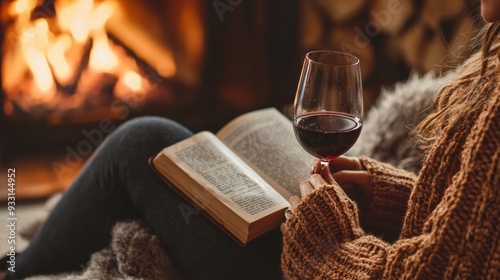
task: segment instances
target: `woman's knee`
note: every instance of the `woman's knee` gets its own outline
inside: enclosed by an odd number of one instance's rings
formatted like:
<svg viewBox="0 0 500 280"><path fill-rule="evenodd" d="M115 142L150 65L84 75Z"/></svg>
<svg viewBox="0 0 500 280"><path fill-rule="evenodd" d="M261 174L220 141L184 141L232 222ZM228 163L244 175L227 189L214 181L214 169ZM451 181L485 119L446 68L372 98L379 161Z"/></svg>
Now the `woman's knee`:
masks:
<svg viewBox="0 0 500 280"><path fill-rule="evenodd" d="M148 137L155 136L163 138L170 139L176 142L181 140L192 135L191 131L182 125L175 121L167 118L158 117L154 116L147 116L143 117L138 117L130 120L121 125L117 130L116 134L129 135L133 135L139 137Z"/></svg>
<svg viewBox="0 0 500 280"><path fill-rule="evenodd" d="M187 128L175 121L170 119L161 117L153 116L142 116L144 117L139 117L131 119L127 121L118 128L123 130L152 131L170 131L176 133L187 133L185 132L191 133Z"/></svg>
<svg viewBox="0 0 500 280"><path fill-rule="evenodd" d="M113 150L118 150L129 153L139 150L157 150L182 140L192 135L191 131L177 122L166 118L150 116L139 117L129 120L118 127L108 138L103 144L107 147L112 147Z"/></svg>

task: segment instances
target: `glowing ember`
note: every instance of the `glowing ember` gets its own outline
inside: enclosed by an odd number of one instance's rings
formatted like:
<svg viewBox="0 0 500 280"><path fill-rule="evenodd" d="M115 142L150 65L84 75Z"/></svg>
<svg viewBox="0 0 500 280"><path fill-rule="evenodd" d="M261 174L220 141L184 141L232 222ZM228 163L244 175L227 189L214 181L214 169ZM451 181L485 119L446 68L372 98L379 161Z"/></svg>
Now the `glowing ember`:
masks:
<svg viewBox="0 0 500 280"><path fill-rule="evenodd" d="M128 86L131 90L137 92L143 90L142 78L140 75L133 71L127 71L123 76L124 84Z"/></svg>

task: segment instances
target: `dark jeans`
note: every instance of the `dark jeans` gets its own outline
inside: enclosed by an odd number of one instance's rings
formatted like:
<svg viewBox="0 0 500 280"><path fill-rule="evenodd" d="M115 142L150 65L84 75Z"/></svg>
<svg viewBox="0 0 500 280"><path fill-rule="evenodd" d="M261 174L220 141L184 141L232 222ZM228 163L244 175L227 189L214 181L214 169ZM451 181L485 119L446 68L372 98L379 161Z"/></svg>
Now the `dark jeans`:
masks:
<svg viewBox="0 0 500 280"><path fill-rule="evenodd" d="M281 235L278 229L244 247L240 246L206 218L203 214L191 215L186 220L185 209L188 204L165 184L152 170L148 164L148 159L165 147L186 138L192 134L189 130L170 120L154 117L144 117L127 122L110 135L94 154L71 186L66 192L27 249L17 256L15 278L22 278L33 275L54 273L81 269L89 259L91 254L107 246L111 240L110 231L115 223L121 220L143 218L159 237L165 250L176 266L189 279L281 279L280 265Z"/></svg>

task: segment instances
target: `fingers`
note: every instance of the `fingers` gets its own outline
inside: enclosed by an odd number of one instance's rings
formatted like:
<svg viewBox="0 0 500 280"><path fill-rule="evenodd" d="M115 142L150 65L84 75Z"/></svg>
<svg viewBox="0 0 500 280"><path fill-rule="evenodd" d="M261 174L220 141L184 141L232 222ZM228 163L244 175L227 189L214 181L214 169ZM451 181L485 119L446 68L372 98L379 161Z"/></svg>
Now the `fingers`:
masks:
<svg viewBox="0 0 500 280"><path fill-rule="evenodd" d="M319 188L329 183L319 174L312 174L308 180L306 180L302 181L300 185L300 189L302 197L303 198L315 189ZM330 179L333 183L333 178L329 175L330 176L329 181Z"/></svg>
<svg viewBox="0 0 500 280"><path fill-rule="evenodd" d="M362 170L362 166L361 163L358 158L354 157L353 157L342 156L330 161L329 165L330 169L330 171L334 173L343 170Z"/></svg>
<svg viewBox="0 0 500 280"><path fill-rule="evenodd" d="M336 182L335 181L331 173L329 165L327 165L322 169L321 173L320 173L323 178L328 184L332 184Z"/></svg>
<svg viewBox="0 0 500 280"><path fill-rule="evenodd" d="M302 198L305 198L307 194L308 194L314 190L314 189L310 181L309 180L305 180L301 182L299 187L300 189Z"/></svg>
<svg viewBox="0 0 500 280"><path fill-rule="evenodd" d="M300 204L301 200L302 199L298 196L292 196L291 198L290 196L289 202L291 206L292 211ZM287 228L286 221L281 224L280 229L283 234L287 231Z"/></svg>
<svg viewBox="0 0 500 280"><path fill-rule="evenodd" d="M370 176L368 172L366 171L358 171L346 170L342 170L331 175L334 180L340 185L353 183L359 185L365 185L370 184Z"/></svg>
<svg viewBox="0 0 500 280"><path fill-rule="evenodd" d="M326 180L319 174L313 174L309 179L310 184L312 185L313 189L316 189L321 187L327 184L328 184Z"/></svg>
<svg viewBox="0 0 500 280"><path fill-rule="evenodd" d="M280 227L280 229L283 235L287 230L287 228L286 223L282 223Z"/></svg>
<svg viewBox="0 0 500 280"><path fill-rule="evenodd" d="M329 163L330 171L334 173L343 170L362 170L363 168L358 158L356 157L339 156L338 158L332 159ZM322 169L321 160L319 159L315 159L311 168L311 174L316 174L316 173L320 174L322 173Z"/></svg>
<svg viewBox="0 0 500 280"><path fill-rule="evenodd" d="M300 204L301 200L302 199L298 196L292 196L292 198L291 196L289 200L292 210L293 210Z"/></svg>
<svg viewBox="0 0 500 280"><path fill-rule="evenodd" d="M342 156L329 162L331 163L322 168L320 159L315 160L311 169L312 174L309 179L301 182L300 185L301 196L292 196L289 200L292 210L294 210L302 201L301 197L304 198L314 190L328 184L338 184L344 189L348 188L348 186L356 185L360 187L365 195L371 197L373 192L371 185L371 177L368 171L364 170L358 158ZM280 227L283 234L288 229L286 223L282 223Z"/></svg>
<svg viewBox="0 0 500 280"><path fill-rule="evenodd" d="M320 173L321 169L321 160L319 159L315 159L312 166L311 170L311 174L313 174Z"/></svg>
<svg viewBox="0 0 500 280"><path fill-rule="evenodd" d="M326 182L321 175L317 174L312 174L308 180L305 180L300 183L300 189L302 198L304 198L315 189L323 186L327 184L327 180ZM289 202L291 206L292 211L296 209L296 207L300 204L302 200L301 197L295 195L290 197ZM280 227L281 233L285 233L287 229L286 223L282 223ZM331 173L330 176L331 178Z"/></svg>
<svg viewBox="0 0 500 280"><path fill-rule="evenodd" d="M332 174L333 179L340 185L343 186L356 185L360 187L365 195L371 196L373 191L371 185L371 178L370 174L366 171L361 171L343 170Z"/></svg>

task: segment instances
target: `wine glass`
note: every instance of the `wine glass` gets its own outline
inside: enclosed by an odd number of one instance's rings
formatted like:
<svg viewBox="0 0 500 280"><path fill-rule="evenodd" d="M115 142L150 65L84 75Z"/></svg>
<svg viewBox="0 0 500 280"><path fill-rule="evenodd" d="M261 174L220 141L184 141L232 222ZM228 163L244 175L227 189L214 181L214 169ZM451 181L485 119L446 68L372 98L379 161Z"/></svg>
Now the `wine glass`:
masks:
<svg viewBox="0 0 500 280"><path fill-rule="evenodd" d="M320 158L322 166L328 164L330 160L334 159L348 151L358 139L362 127L363 109L363 99L360 63L358 58L350 54L333 51L313 51L306 54L294 101L293 118L294 133L298 141L305 150L314 156Z"/></svg>

